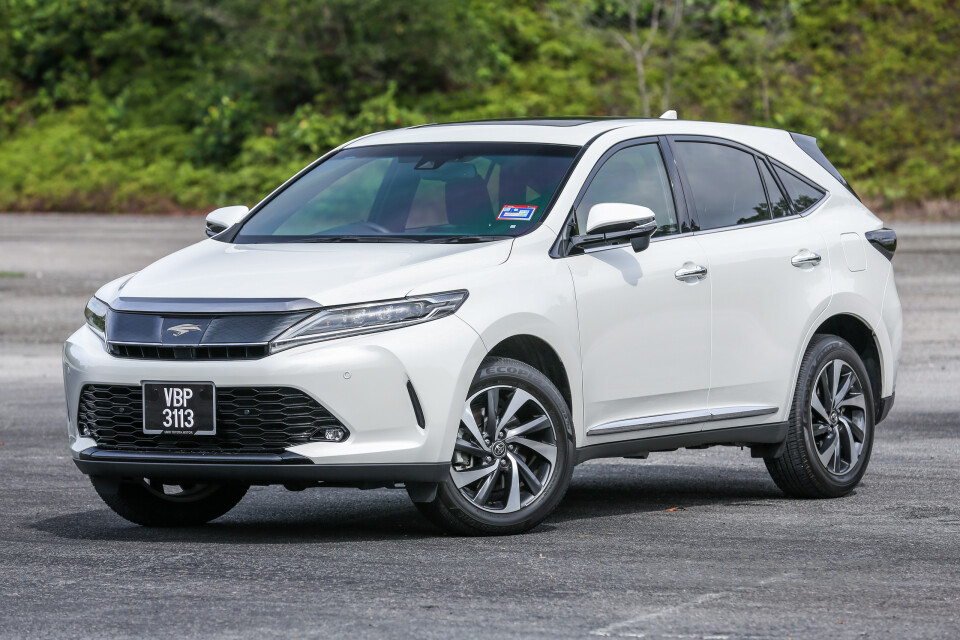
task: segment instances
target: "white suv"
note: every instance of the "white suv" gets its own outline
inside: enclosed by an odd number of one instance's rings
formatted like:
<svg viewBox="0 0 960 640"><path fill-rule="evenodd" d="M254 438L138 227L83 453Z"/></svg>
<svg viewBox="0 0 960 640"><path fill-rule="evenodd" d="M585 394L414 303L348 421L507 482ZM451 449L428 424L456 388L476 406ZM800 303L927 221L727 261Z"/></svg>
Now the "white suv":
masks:
<svg viewBox="0 0 960 640"><path fill-rule="evenodd" d="M73 460L109 506L126 519L145 525L190 525L220 517L236 504L250 485L404 487L422 512L445 529L464 534L514 534L539 524L561 501L576 464L598 457L644 457L651 452L719 445L748 446L786 494L807 497L837 497L853 491L867 467L876 425L892 407L901 336L901 309L890 264L897 238L864 206L810 137L764 128L678 120L560 119L430 125L370 135L350 142L314 162L256 206L221 209L207 217L209 238L102 287L86 308L87 324L67 340L63 356Z"/></svg>

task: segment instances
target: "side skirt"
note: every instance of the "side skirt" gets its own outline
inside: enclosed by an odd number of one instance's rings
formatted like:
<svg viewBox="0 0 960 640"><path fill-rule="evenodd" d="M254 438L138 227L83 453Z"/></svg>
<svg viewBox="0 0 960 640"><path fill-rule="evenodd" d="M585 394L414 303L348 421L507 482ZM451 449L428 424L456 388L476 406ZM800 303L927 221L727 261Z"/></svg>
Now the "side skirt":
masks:
<svg viewBox="0 0 960 640"><path fill-rule="evenodd" d="M753 457L780 457L789 427L789 422L778 422L758 425L753 425L644 438L586 446L577 449L576 459L577 465L592 459L610 457L644 457L651 452L670 451L682 448L704 448L717 445L739 446L750 447Z"/></svg>

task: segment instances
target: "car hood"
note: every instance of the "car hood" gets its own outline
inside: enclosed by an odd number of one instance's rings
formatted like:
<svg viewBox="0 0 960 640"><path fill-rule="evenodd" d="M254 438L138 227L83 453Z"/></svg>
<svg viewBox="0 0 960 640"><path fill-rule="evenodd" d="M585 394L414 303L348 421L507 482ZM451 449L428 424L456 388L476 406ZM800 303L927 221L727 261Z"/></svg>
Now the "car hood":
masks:
<svg viewBox="0 0 960 640"><path fill-rule="evenodd" d="M208 239L170 255L150 265L110 291L102 291L104 300L109 304L118 297L129 298L262 299L267 298L308 299L325 306L403 297L414 288L421 289L434 279L501 265L511 253L512 240L472 244L434 244L414 243L230 244Z"/></svg>

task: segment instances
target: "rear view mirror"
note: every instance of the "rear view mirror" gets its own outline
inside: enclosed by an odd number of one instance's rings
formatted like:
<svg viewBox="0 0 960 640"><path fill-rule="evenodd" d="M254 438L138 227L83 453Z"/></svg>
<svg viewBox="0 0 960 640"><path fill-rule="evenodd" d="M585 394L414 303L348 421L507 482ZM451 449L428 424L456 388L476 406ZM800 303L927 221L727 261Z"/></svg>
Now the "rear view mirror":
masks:
<svg viewBox="0 0 960 640"><path fill-rule="evenodd" d="M586 234L571 239L571 248L588 249L623 244L629 241L635 252L644 251L649 245L650 238L657 228L654 212L647 207L622 203L599 203L590 208L587 217Z"/></svg>
<svg viewBox="0 0 960 640"><path fill-rule="evenodd" d="M249 211L248 207L240 205L219 208L208 214L206 218L206 235L209 237L219 234L243 219Z"/></svg>

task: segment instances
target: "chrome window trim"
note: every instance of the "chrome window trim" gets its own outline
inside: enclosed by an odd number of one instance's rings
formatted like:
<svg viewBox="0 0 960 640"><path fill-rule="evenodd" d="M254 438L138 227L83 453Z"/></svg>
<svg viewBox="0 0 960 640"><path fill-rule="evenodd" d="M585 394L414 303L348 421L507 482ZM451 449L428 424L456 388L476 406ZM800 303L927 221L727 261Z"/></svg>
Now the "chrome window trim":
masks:
<svg viewBox="0 0 960 640"><path fill-rule="evenodd" d="M825 197L820 200L814 206L802 213L765 220L739 225L734 225L705 230L698 230L691 233L694 235L703 235L720 232L742 229L779 223L791 220L797 220L805 217L818 210L833 195L827 191Z"/></svg>

